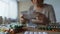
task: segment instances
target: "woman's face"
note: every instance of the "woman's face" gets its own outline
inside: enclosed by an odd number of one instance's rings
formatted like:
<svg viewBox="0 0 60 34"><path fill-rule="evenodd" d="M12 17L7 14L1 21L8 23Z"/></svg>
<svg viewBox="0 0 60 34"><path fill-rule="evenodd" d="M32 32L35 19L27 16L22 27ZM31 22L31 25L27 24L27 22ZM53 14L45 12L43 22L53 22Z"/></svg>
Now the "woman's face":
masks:
<svg viewBox="0 0 60 34"><path fill-rule="evenodd" d="M39 5L43 4L43 0L34 0L31 2L35 5Z"/></svg>
<svg viewBox="0 0 60 34"><path fill-rule="evenodd" d="M33 5L36 5L37 4L37 0L32 0Z"/></svg>

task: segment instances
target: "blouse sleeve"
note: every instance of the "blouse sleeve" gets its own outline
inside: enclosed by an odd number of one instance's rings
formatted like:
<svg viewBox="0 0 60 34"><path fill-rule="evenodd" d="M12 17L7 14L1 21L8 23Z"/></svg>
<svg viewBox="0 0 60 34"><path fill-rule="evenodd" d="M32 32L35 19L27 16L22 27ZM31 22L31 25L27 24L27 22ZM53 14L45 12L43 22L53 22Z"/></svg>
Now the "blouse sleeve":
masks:
<svg viewBox="0 0 60 34"><path fill-rule="evenodd" d="M54 10L52 6L50 6L49 9L49 18L51 22L52 23L56 23L56 18Z"/></svg>

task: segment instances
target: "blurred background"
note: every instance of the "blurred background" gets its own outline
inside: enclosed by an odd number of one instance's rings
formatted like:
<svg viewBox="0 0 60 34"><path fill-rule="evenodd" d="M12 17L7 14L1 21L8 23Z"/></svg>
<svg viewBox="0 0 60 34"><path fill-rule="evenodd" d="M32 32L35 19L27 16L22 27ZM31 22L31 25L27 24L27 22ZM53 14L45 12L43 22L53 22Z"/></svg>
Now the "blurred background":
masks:
<svg viewBox="0 0 60 34"><path fill-rule="evenodd" d="M4 24L2 23L6 24L4 23L10 23L15 22L13 23L18 22L20 21L20 15L21 11L27 11L32 4L30 0L0 0L0 24ZM45 0L44 4L45 3L53 5L54 8L57 21L57 23L60 23L60 8L59 10L60 6L60 0Z"/></svg>

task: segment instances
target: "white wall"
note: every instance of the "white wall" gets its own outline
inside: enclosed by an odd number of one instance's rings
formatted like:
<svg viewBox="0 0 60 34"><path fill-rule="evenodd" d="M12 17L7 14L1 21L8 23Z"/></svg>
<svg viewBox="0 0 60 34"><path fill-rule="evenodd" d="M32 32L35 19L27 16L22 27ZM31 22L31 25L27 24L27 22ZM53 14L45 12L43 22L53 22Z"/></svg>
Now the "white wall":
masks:
<svg viewBox="0 0 60 34"><path fill-rule="evenodd" d="M29 1L20 1L19 6L19 10L22 11L28 10L31 5L31 2Z"/></svg>
<svg viewBox="0 0 60 34"><path fill-rule="evenodd" d="M50 4L52 4L54 8L56 16L57 22L60 22L60 14L59 16L60 12L60 8L59 10L60 6L60 0L45 0L45 3ZM19 11L23 11L28 10L29 6L31 6L31 4L30 0L20 0L19 7L20 5Z"/></svg>

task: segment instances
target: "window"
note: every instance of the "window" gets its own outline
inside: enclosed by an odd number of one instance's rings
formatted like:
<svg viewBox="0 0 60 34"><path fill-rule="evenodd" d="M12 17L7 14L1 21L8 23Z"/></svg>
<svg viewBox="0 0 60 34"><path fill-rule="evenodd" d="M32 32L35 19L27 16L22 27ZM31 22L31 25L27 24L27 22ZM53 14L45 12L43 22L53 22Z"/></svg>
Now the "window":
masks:
<svg viewBox="0 0 60 34"><path fill-rule="evenodd" d="M0 17L1 15L4 19L4 17L9 18L13 18L13 19L17 18L17 1L15 0L0 0Z"/></svg>

